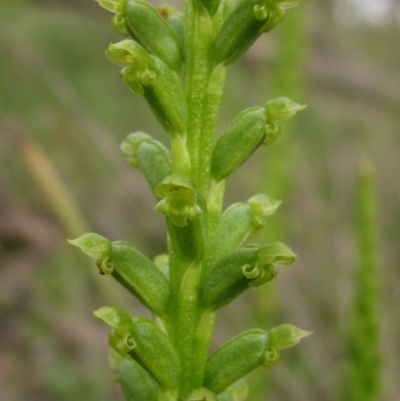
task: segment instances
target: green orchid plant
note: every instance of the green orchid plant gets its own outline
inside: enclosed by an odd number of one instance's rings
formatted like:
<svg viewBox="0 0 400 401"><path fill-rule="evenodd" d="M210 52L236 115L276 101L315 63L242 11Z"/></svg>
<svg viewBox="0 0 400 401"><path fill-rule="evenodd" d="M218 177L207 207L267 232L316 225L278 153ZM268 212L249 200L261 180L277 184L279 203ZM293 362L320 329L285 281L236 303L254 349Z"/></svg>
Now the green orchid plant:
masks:
<svg viewBox="0 0 400 401"><path fill-rule="evenodd" d="M127 242L112 241L92 232L70 242L95 260L102 275L111 275L151 311L153 319L131 315L115 307L105 306L93 313L111 327L109 342L118 379L128 401L240 401L246 398L245 374L260 366L270 368L280 362L282 349L293 346L310 333L288 323L268 330L252 329L238 335L209 355L217 312L248 289L262 285L276 277L280 266L291 265L297 257L288 246L280 242L273 242L262 245L246 241L265 224L267 217L276 211L281 202L261 193L244 202L233 204L224 211L222 205L226 181L261 145L270 146L280 134L280 121L291 117L305 107L283 97L269 101L263 106L249 108L240 113L225 132L215 141L216 122L227 67L240 58L262 34L270 31L283 20L286 11L297 4L299 0L183 0L183 13L167 5L156 7L144 0L97 0L102 7L114 13L112 24L125 39L109 46L106 55L111 62L121 67L121 78L135 94L143 96L169 138L169 148L143 132L131 133L122 144L122 149L128 156L128 162L142 173L155 197L155 210L165 215L168 237L168 254L159 256L153 261Z"/></svg>

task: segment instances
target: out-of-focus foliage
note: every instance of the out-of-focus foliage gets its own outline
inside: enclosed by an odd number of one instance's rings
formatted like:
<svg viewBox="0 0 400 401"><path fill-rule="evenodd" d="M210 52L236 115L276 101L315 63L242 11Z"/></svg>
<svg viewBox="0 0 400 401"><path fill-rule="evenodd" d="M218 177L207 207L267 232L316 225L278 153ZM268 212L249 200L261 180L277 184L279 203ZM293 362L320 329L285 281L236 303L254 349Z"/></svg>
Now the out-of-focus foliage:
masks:
<svg viewBox="0 0 400 401"><path fill-rule="evenodd" d="M0 325L0 399L12 401L83 400L123 399L112 382L107 364L105 332L90 314L108 299L120 306L131 304L131 299L95 274L95 269L66 245L65 237L79 236L87 226L113 239L125 238L154 256L165 249L162 217L152 212L154 202L142 178L126 164L118 144L131 131L142 129L165 141L141 98L129 93L103 55L109 42L118 40L108 23L108 15L89 2L20 0L0 2ZM313 341L292 352L292 360L267 374L274 375L267 399L271 401L335 400L341 380L341 364L346 358L344 340L348 324L346 320L354 288L353 279L358 260L355 228L355 171L360 159L367 157L376 165L382 290L383 323L384 400L396 400L399 396L396 380L400 371L399 352L400 320L394 306L400 303L400 285L398 239L400 234L399 131L400 88L398 36L399 23L394 9L377 22L360 18L356 8L343 0L330 1L308 0L302 8L302 54L300 99L287 92L284 74L279 74L280 63L291 63L294 59L282 57L280 49L296 54L282 44L284 24L272 34L259 40L245 59L230 69L219 125L221 133L242 108L261 105L275 96L288 95L309 106L285 134L285 183L289 188L272 189L271 197L286 196L280 210L286 227L278 234L267 233L273 240L286 240L300 256L294 273L280 276L274 302L276 322L265 322L265 328L289 321L315 332ZM228 203L245 200L259 187L259 181L273 176L277 171L267 168L271 148L260 152L236 173L235 185L228 185ZM249 294L243 302L236 301L223 312L217 327L219 344L250 324L235 317L252 315L238 312L256 306L263 311L262 296Z"/></svg>

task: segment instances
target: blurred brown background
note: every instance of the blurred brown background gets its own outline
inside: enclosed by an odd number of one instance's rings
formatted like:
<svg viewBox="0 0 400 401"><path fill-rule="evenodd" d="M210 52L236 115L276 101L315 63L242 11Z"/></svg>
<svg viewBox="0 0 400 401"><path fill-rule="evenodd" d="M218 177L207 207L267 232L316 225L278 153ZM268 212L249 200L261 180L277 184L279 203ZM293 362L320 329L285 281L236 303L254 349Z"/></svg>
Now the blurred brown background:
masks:
<svg viewBox="0 0 400 401"><path fill-rule="evenodd" d="M118 145L129 132L142 130L167 143L167 139L140 97L132 95L118 78L118 69L106 60L104 52L109 42L120 40L110 27L110 15L90 0L15 0L0 2L0 399L6 401L123 400L107 362L107 329L93 318L91 311L105 304L125 306L133 313L147 314L122 288L96 273L95 265L66 243L66 238L76 237L87 231L95 231L111 239L127 240L152 257L165 251L165 231L162 217L153 211L154 201L140 174L128 166ZM278 144L258 151L228 182L226 205L263 191L285 202L267 228L266 237L286 241L300 256L294 266L283 269L277 280L270 287L251 292L225 309L219 318L214 346L250 326L265 328L288 321L314 332L313 336L285 355L282 363L270 372L260 371L250 377L254 390L249 399L278 401L334 401L342 379L341 366L345 353L342 336L347 326L347 311L356 284L353 277L358 258L354 227L356 168L366 158L375 165L380 237L380 274L382 289L382 344L384 400L400 400L398 388L400 341L400 319L396 305L400 304L399 238L400 230L400 134L400 5L394 0L304 0L303 5L290 11L286 22L257 42L244 59L230 68L217 132L221 133L243 108L264 103L275 96L287 95L309 107L288 124Z"/></svg>

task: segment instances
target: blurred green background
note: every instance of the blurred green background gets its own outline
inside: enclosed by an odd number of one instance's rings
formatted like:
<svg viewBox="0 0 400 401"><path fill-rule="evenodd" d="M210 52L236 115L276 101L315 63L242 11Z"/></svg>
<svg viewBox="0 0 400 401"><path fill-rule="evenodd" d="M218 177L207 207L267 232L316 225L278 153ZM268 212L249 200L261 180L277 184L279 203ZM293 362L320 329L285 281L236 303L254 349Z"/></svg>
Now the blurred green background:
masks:
<svg viewBox="0 0 400 401"><path fill-rule="evenodd" d="M147 314L136 301L114 283L98 275L94 265L65 241L91 230L113 239L127 240L152 257L165 251L165 230L162 217L153 210L154 201L140 174L128 166L118 145L129 132L142 130L167 143L167 139L140 97L131 94L118 77L118 69L107 61L103 53L109 42L120 40L110 27L110 15L90 0L7 0L0 3L0 395L1 401L123 400L107 361L107 330L90 313L104 304L124 306L134 314ZM260 370L250 376L250 400L289 401L339 401L339 389L346 380L342 367L349 354L346 341L353 295L357 292L356 270L360 257L357 244L356 215L360 205L356 201L357 167L366 160L374 166L379 238L379 266L381 347L383 392L379 400L399 400L398 379L400 372L400 317L396 305L400 305L400 178L400 43L399 39L400 8L396 0L305 0L300 7L291 10L285 23L257 42L244 59L230 68L217 131L221 133L244 107L262 104L276 96L287 95L309 107L286 126L278 144L258 151L228 182L226 205L264 191L285 202L271 220L263 237L286 241L300 256L294 266L282 269L278 278L271 286L251 292L225 309L218 320L214 347L241 331L253 326L265 328L288 321L315 333L295 349L286 352L282 363L269 372Z"/></svg>

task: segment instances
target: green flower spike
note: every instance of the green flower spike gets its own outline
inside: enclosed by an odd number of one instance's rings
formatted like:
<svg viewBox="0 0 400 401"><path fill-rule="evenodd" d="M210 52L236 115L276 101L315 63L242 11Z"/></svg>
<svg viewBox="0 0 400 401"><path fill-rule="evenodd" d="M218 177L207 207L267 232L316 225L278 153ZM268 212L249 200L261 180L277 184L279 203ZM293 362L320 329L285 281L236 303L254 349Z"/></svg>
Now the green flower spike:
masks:
<svg viewBox="0 0 400 401"><path fill-rule="evenodd" d="M184 227L188 225L188 220L193 220L202 214L202 210L196 202L196 192L194 187L190 180L186 176L178 175L170 175L164 179L156 189L156 193L162 200L156 205L155 209L170 218L174 225L180 227Z"/></svg>

